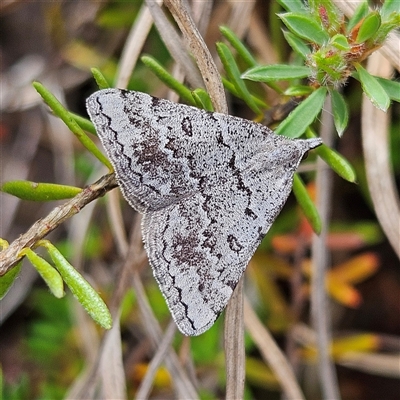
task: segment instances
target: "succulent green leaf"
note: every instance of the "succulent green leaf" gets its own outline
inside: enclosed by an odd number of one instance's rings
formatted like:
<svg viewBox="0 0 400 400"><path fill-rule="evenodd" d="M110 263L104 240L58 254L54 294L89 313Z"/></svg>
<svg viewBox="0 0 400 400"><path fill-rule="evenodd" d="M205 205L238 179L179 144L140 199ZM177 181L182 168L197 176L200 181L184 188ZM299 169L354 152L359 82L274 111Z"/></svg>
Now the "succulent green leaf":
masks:
<svg viewBox="0 0 400 400"><path fill-rule="evenodd" d="M187 87L177 80L159 63L154 58L150 56L145 55L141 57L141 61L162 81L165 85L173 90L186 102L190 105L195 106L196 104L192 96L191 91Z"/></svg>
<svg viewBox="0 0 400 400"><path fill-rule="evenodd" d="M350 46L347 39L344 35L340 34L335 34L331 39L331 44L336 48L340 50L346 51L350 49Z"/></svg>
<svg viewBox="0 0 400 400"><path fill-rule="evenodd" d="M26 256L30 262L38 272L47 285L54 296L61 299L64 295L63 281L60 275L55 268L49 264L49 263L34 252L29 248L24 248L18 256Z"/></svg>
<svg viewBox="0 0 400 400"><path fill-rule="evenodd" d="M347 32L350 32L361 20L367 16L369 12L369 8L368 1L364 0L356 9L353 15L350 19L347 25Z"/></svg>
<svg viewBox="0 0 400 400"><path fill-rule="evenodd" d="M0 276L0 300L2 300L6 295L12 286L19 274L21 269L22 264L22 260L20 262L5 274L2 276Z"/></svg>
<svg viewBox="0 0 400 400"><path fill-rule="evenodd" d="M290 12L299 13L307 13L306 7L305 7L304 3L300 0L278 0L277 2L286 10Z"/></svg>
<svg viewBox="0 0 400 400"><path fill-rule="evenodd" d="M321 87L315 91L289 114L287 118L281 122L275 131L278 134L293 138L299 138L315 119L321 110L325 100L327 91L325 87Z"/></svg>
<svg viewBox="0 0 400 400"><path fill-rule="evenodd" d="M295 196L298 203L302 209L305 216L308 221L316 234L320 234L322 225L321 220L319 214L315 205L311 199L303 182L299 175L296 173L293 180L293 192Z"/></svg>
<svg viewBox="0 0 400 400"><path fill-rule="evenodd" d="M356 174L353 168L349 162L341 155L334 150L330 148L324 144L314 149L314 150L336 173L344 179L352 183L356 182ZM316 136L311 129L306 129L306 136L309 138L315 138Z"/></svg>
<svg viewBox="0 0 400 400"><path fill-rule="evenodd" d="M64 122L71 131L88 151L90 152L112 172L113 168L110 162L107 158L99 149L94 143L84 132L77 122L72 118L70 114L51 92L48 91L41 83L37 82L33 82L33 86L53 112L57 116Z"/></svg>
<svg viewBox="0 0 400 400"><path fill-rule="evenodd" d="M375 78L383 88L384 88L388 95L393 101L400 102L400 83L399 81L395 81L375 76Z"/></svg>
<svg viewBox="0 0 400 400"><path fill-rule="evenodd" d="M81 188L69 186L47 183L39 183L28 181L7 181L0 188L0 190L24 200L39 201L51 201L72 198L82 191Z"/></svg>
<svg viewBox="0 0 400 400"><path fill-rule="evenodd" d="M371 12L364 20L361 25L358 32L356 40L356 43L362 43L370 39L375 35L379 28L381 24L381 18L379 13L377 12Z"/></svg>
<svg viewBox="0 0 400 400"><path fill-rule="evenodd" d="M315 19L308 15L301 14L297 13L287 13L283 14L279 14L279 16L287 27L294 33L300 37L307 40L311 43L315 43L321 46L325 44L329 41L329 36L328 34Z"/></svg>
<svg viewBox="0 0 400 400"><path fill-rule="evenodd" d="M307 44L303 40L293 33L285 30L283 30L283 34L286 40L293 50L298 54L304 59L306 59L308 55L311 51Z"/></svg>
<svg viewBox="0 0 400 400"><path fill-rule="evenodd" d="M110 88L110 85L104 76L99 69L95 68L91 68L91 71L94 78L100 90L101 89L105 89Z"/></svg>
<svg viewBox="0 0 400 400"><path fill-rule="evenodd" d="M383 111L387 111L390 104L390 97L382 86L377 79L366 71L361 65L357 63L355 67L358 73L358 77L361 83L363 91L375 106Z"/></svg>
<svg viewBox="0 0 400 400"><path fill-rule="evenodd" d="M92 122L86 118L83 117L74 113L70 112L69 114L82 129L85 130L85 131L97 136L97 133L95 128Z"/></svg>
<svg viewBox="0 0 400 400"><path fill-rule="evenodd" d="M4 298L7 293L12 286L21 269L22 261L21 259L21 261L5 274L2 276L0 276L0 300ZM0 238L0 250L8 248L9 244L6 240Z"/></svg>
<svg viewBox="0 0 400 400"><path fill-rule="evenodd" d="M248 106L257 114L261 113L259 108L253 99L244 82L241 78L239 69L230 50L226 44L222 43L217 43L216 45L217 51L226 72L230 81L235 87L241 99L245 101Z"/></svg>
<svg viewBox="0 0 400 400"><path fill-rule="evenodd" d="M196 107L204 109L208 111L213 111L213 106L210 98L208 94L204 89L198 88L199 89L195 89L192 93L193 99L194 99L196 103Z"/></svg>
<svg viewBox="0 0 400 400"><path fill-rule="evenodd" d="M64 257L55 246L46 240L41 240L36 245L45 247L60 274L74 296L78 300L93 319L93 320L106 329L110 329L112 325L112 319L109 310L99 295L87 281L83 277Z"/></svg>
<svg viewBox="0 0 400 400"><path fill-rule="evenodd" d="M303 66L298 66L282 64L282 65L277 64L273 65L264 65L255 67L248 70L242 74L242 79L246 79L254 81L267 82L271 81L296 79L308 77L311 73L310 68Z"/></svg>
<svg viewBox="0 0 400 400"><path fill-rule="evenodd" d="M220 31L223 35L237 52L238 56L241 57L247 68L249 68L257 65L257 62L251 53L239 38L235 34L232 30L225 26L220 26Z"/></svg>
<svg viewBox="0 0 400 400"><path fill-rule="evenodd" d="M333 89L331 92L332 108L335 126L339 136L341 137L343 133L347 126L349 117L348 107L346 102L344 98L338 91Z"/></svg>

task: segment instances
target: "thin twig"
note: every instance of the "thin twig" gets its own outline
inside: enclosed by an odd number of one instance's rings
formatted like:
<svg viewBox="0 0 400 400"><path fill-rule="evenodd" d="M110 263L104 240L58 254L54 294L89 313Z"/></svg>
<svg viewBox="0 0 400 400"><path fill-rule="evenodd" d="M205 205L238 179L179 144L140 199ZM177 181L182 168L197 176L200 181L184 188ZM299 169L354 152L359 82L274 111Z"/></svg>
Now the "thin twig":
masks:
<svg viewBox="0 0 400 400"><path fill-rule="evenodd" d="M225 328L224 334L225 342L226 378L227 383L226 388L226 399L242 399L244 393L245 371L243 364L243 360L245 360L244 337L243 304L243 277L242 277L236 287L226 309Z"/></svg>
<svg viewBox="0 0 400 400"><path fill-rule="evenodd" d="M329 256L326 244L329 224L329 220L331 204L331 186L332 180L331 175L332 171L326 168L322 159L317 159L317 165L316 188L316 198L318 211L322 222L322 226L320 235L314 234L312 245L313 267L311 286L311 310L312 322L317 335L318 363L319 369L320 383L322 388L323 398L331 400L340 399L340 395L337 381L336 372L330 358L331 335L330 322L330 314L325 289L326 271L329 264ZM331 108L330 98L327 98L321 117L321 137L328 146L330 146L334 129Z"/></svg>
<svg viewBox="0 0 400 400"><path fill-rule="evenodd" d="M389 241L399 258L400 258L400 203L393 174L390 165L389 142L389 115L375 107L364 94L362 102L362 141L368 187L377 217ZM374 53L368 60L368 71L372 74L381 76L388 62L383 56L378 53ZM385 75L388 77L392 71L390 67Z"/></svg>
<svg viewBox="0 0 400 400"><path fill-rule="evenodd" d="M161 38L175 61L184 72L187 80L193 88L202 87L204 86L198 70L192 59L189 55L183 41L176 31L176 29L165 15L160 6L151 0L146 0L146 3L151 13Z"/></svg>
<svg viewBox="0 0 400 400"><path fill-rule="evenodd" d="M251 306L246 296L244 299L244 321L246 329L252 338L260 352L263 358L270 366L277 377L288 400L301 400L305 398L298 384L294 373L291 366L275 341L272 336L260 321Z"/></svg>
<svg viewBox="0 0 400 400"><path fill-rule="evenodd" d="M175 335L176 331L176 326L175 321L171 320L169 325L165 332L164 336L161 342L158 346L157 350L148 366L145 377L143 378L135 396L136 400L143 400L149 398L150 392L153 385L154 378L156 373L167 354Z"/></svg>
<svg viewBox="0 0 400 400"><path fill-rule="evenodd" d="M125 89L129 82L131 75L151 28L153 23L153 19L148 7L144 4L143 4L133 26L125 43L118 66L116 77L116 87ZM152 1L156 4L162 4L162 0Z"/></svg>
<svg viewBox="0 0 400 400"><path fill-rule="evenodd" d="M38 240L42 239L64 222L77 213L90 202L100 197L117 186L117 183L114 174L109 174L102 177L96 182L88 186L80 193L73 198L62 205L55 208L45 217L35 222L27 232L23 234L17 239L11 243L9 247L0 252L0 276L4 275L10 269L22 258L19 254L25 248L31 248Z"/></svg>
<svg viewBox="0 0 400 400"><path fill-rule="evenodd" d="M165 0L164 2L171 12L171 13L178 24L183 34L186 41L187 41L199 68L205 84L207 91L209 94L215 111L227 114L228 112L224 90L221 78L219 74L215 63L204 41L192 19L186 6L186 2L179 0Z"/></svg>

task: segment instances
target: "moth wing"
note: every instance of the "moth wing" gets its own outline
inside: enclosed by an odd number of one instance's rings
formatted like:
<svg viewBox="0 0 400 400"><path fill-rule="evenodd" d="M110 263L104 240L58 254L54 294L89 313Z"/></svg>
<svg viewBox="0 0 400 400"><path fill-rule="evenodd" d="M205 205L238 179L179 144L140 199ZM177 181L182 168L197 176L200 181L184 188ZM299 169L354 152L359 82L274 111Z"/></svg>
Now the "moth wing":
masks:
<svg viewBox="0 0 400 400"><path fill-rule="evenodd" d="M242 119L217 113L212 113L192 107L152 97L144 93L114 89L106 89L95 93L87 99L87 110L95 126L99 137L115 169L119 184L126 199L137 211L155 210L165 207L198 190L206 184L218 183L220 178L232 173L232 170L245 168L251 158L261 151L268 151L287 138L280 138L264 126Z"/></svg>
<svg viewBox="0 0 400 400"><path fill-rule="evenodd" d="M277 177L264 171L251 170L239 177L234 177L218 187L208 188L164 209L146 213L143 220L143 237L154 275L166 300L173 317L182 333L191 336L200 334L210 328L224 308L256 249L278 214L290 193L294 168Z"/></svg>

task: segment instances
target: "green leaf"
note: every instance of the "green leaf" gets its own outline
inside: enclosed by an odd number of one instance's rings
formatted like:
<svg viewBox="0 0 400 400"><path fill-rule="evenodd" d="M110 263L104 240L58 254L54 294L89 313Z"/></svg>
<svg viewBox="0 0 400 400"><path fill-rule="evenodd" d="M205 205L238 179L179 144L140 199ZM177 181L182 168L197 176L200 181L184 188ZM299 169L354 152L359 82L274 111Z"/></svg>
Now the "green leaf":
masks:
<svg viewBox="0 0 400 400"><path fill-rule="evenodd" d="M350 46L347 39L344 35L340 34L335 34L331 39L331 44L335 47L340 50L347 51L350 49Z"/></svg>
<svg viewBox="0 0 400 400"><path fill-rule="evenodd" d="M110 88L110 85L104 76L99 69L95 68L91 68L91 71L94 78L100 90L101 89L105 89Z"/></svg>
<svg viewBox="0 0 400 400"><path fill-rule="evenodd" d="M22 264L22 260L20 262L5 274L2 276L0 276L0 300L2 300L6 295L14 283L20 272Z"/></svg>
<svg viewBox="0 0 400 400"><path fill-rule="evenodd" d="M342 22L342 15L339 11L335 4L331 1L321 0L309 0L308 4L310 8L311 14L319 19L322 25L329 33L333 34L340 31Z"/></svg>
<svg viewBox="0 0 400 400"><path fill-rule="evenodd" d="M382 86L377 79L367 72L360 64L356 63L355 67L358 73L358 76L362 86L363 91L375 106L381 110L386 111L390 105L390 98Z"/></svg>
<svg viewBox="0 0 400 400"><path fill-rule="evenodd" d="M254 81L265 82L281 80L285 80L298 79L307 77L311 74L311 70L307 67L303 66L296 66L283 64L281 65L275 64L277 65L264 65L255 67L248 70L242 74L242 79L246 79Z"/></svg>
<svg viewBox="0 0 400 400"><path fill-rule="evenodd" d="M400 102L400 82L387 79L375 76L375 78L379 83L385 90L389 96L393 101Z"/></svg>
<svg viewBox="0 0 400 400"><path fill-rule="evenodd" d="M294 85L289 87L285 90L283 94L286 96L297 97L307 96L311 94L313 92L313 88L309 86L305 85Z"/></svg>
<svg viewBox="0 0 400 400"><path fill-rule="evenodd" d="M379 29L376 33L373 39L375 45L378 45L385 41L389 33L400 26L400 13L397 13L392 16L389 20L381 25Z"/></svg>
<svg viewBox="0 0 400 400"><path fill-rule="evenodd" d="M385 0L382 5L383 6L379 9L382 19L385 23L388 18L394 13L398 13L400 12L400 8L399 1L397 0Z"/></svg>
<svg viewBox="0 0 400 400"><path fill-rule="evenodd" d="M344 98L338 91L333 89L330 93L331 94L332 106L333 115L334 119L334 123L339 136L341 137L343 133L347 126L349 117L348 107L346 102Z"/></svg>
<svg viewBox="0 0 400 400"><path fill-rule="evenodd" d="M241 99L241 97L236 88L231 82L226 79L227 78L222 77L222 81L225 89L236 97ZM263 109L267 109L268 108L267 104L258 98L252 95L252 98L259 108ZM281 93L281 91L277 90L275 90L279 93Z"/></svg>
<svg viewBox="0 0 400 400"><path fill-rule="evenodd" d="M283 29L283 34L286 40L293 50L298 54L304 59L306 59L308 55L309 55L311 51L307 44L300 38L298 36L291 32L284 30Z"/></svg>
<svg viewBox="0 0 400 400"><path fill-rule="evenodd" d="M307 13L307 10L304 4L301 0L278 0L278 3L285 9L290 12L299 13Z"/></svg>
<svg viewBox="0 0 400 400"><path fill-rule="evenodd" d="M69 186L47 183L39 183L28 181L20 181L9 181L4 183L0 188L0 190L24 200L39 201L49 201L72 198L79 194L82 190L81 188Z"/></svg>
<svg viewBox="0 0 400 400"><path fill-rule="evenodd" d="M83 277L79 272L74 269L72 265L68 262L55 246L46 240L40 240L36 245L45 247L49 254L57 269L61 275L64 281L68 286L74 296L78 300L93 319L96 322L106 329L110 329L112 326L112 319L109 310L99 295L87 281Z"/></svg>
<svg viewBox="0 0 400 400"><path fill-rule="evenodd" d="M311 199L303 182L298 174L296 173L293 180L293 192L296 198L298 203L302 209L306 218L309 222L313 229L316 234L320 234L322 225L321 220L315 205Z"/></svg>
<svg viewBox="0 0 400 400"><path fill-rule="evenodd" d="M368 40L374 36L378 30L381 24L381 18L379 13L375 11L376 12L371 12L364 20L361 25L358 32L356 40L356 43L362 43Z"/></svg>
<svg viewBox="0 0 400 400"><path fill-rule="evenodd" d="M204 109L208 111L213 111L213 106L210 98L208 94L204 89L198 88L199 89L195 89L192 93L193 99L194 99L196 103L196 107Z"/></svg>
<svg viewBox="0 0 400 400"><path fill-rule="evenodd" d="M350 19L347 25L347 32L351 32L351 31L362 19L368 15L369 11L369 6L367 1L363 1L355 10L353 15Z"/></svg>
<svg viewBox="0 0 400 400"><path fill-rule="evenodd" d="M97 133L95 128L92 122L86 118L83 117L74 113L70 112L69 114L82 129L85 130L85 131L97 136Z"/></svg>
<svg viewBox="0 0 400 400"><path fill-rule="evenodd" d="M240 39L236 36L234 32L227 27L221 25L220 31L223 35L237 52L239 57L243 60L247 68L249 68L257 65L257 62L250 52Z"/></svg>
<svg viewBox="0 0 400 400"><path fill-rule="evenodd" d="M356 182L356 174L353 168L349 162L341 155L334 150L323 144L314 149L314 150L336 173L344 179L352 183ZM315 138L316 136L311 129L307 129L306 134L307 138Z"/></svg>
<svg viewBox="0 0 400 400"><path fill-rule="evenodd" d="M43 99L46 103L51 108L55 115L59 117L66 125L88 151L90 152L102 163L111 171L113 171L113 167L107 158L99 149L90 138L86 135L82 129L77 123L71 116L61 103L57 100L55 96L46 89L41 83L37 82L33 82L33 86Z"/></svg>
<svg viewBox="0 0 400 400"><path fill-rule="evenodd" d="M315 19L310 16L302 14L294 13L287 13L283 14L278 15L289 29L300 37L307 40L311 43L315 43L321 46L329 41L329 36L328 34Z"/></svg>
<svg viewBox="0 0 400 400"><path fill-rule="evenodd" d="M326 97L327 89L323 87L320 87L291 112L287 118L281 122L275 131L277 133L292 138L297 138L301 136L310 124L312 124L322 108Z"/></svg>
<svg viewBox="0 0 400 400"><path fill-rule="evenodd" d="M230 81L235 87L241 99L257 114L262 114L259 108L253 99L245 84L241 78L240 74L241 75L233 56L227 45L223 43L217 43L216 46L217 51L222 63Z"/></svg>
<svg viewBox="0 0 400 400"><path fill-rule="evenodd" d="M156 61L153 57L145 55L141 57L141 61L162 81L165 85L173 90L186 102L190 105L195 106L196 104L193 98L190 90L184 85L173 77L161 64Z"/></svg>
<svg viewBox="0 0 400 400"><path fill-rule="evenodd" d="M55 297L60 298L64 296L63 280L60 275L55 268L54 268L45 260L32 251L30 248L25 248L20 252L19 256L26 256L32 265L33 265L47 285L52 293Z"/></svg>

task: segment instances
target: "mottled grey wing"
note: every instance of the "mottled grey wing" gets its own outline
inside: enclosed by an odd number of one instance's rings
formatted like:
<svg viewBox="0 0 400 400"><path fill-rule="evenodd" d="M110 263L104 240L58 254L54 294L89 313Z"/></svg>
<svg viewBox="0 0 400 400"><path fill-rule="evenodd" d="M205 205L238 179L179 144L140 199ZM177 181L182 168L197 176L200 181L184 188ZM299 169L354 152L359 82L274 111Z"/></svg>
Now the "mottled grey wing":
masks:
<svg viewBox="0 0 400 400"><path fill-rule="evenodd" d="M143 220L143 237L154 275L167 302L169 308L180 330L187 335L199 335L211 326L223 310L255 250L275 219L291 191L293 175L305 151L310 147L307 141L292 141L292 148L283 153L279 162L270 163L268 167L255 164L250 168L240 171L217 186L204 187L202 192L198 192L164 209L146 213Z"/></svg>
<svg viewBox="0 0 400 400"><path fill-rule="evenodd" d="M207 185L217 184L235 170L245 168L256 153L269 152L286 139L278 137L265 127L250 121L222 114L214 113L152 97L144 93L114 89L106 89L95 93L87 99L88 112L95 126L99 137L115 169L120 187L125 197L131 205L139 211L156 210L169 205Z"/></svg>

